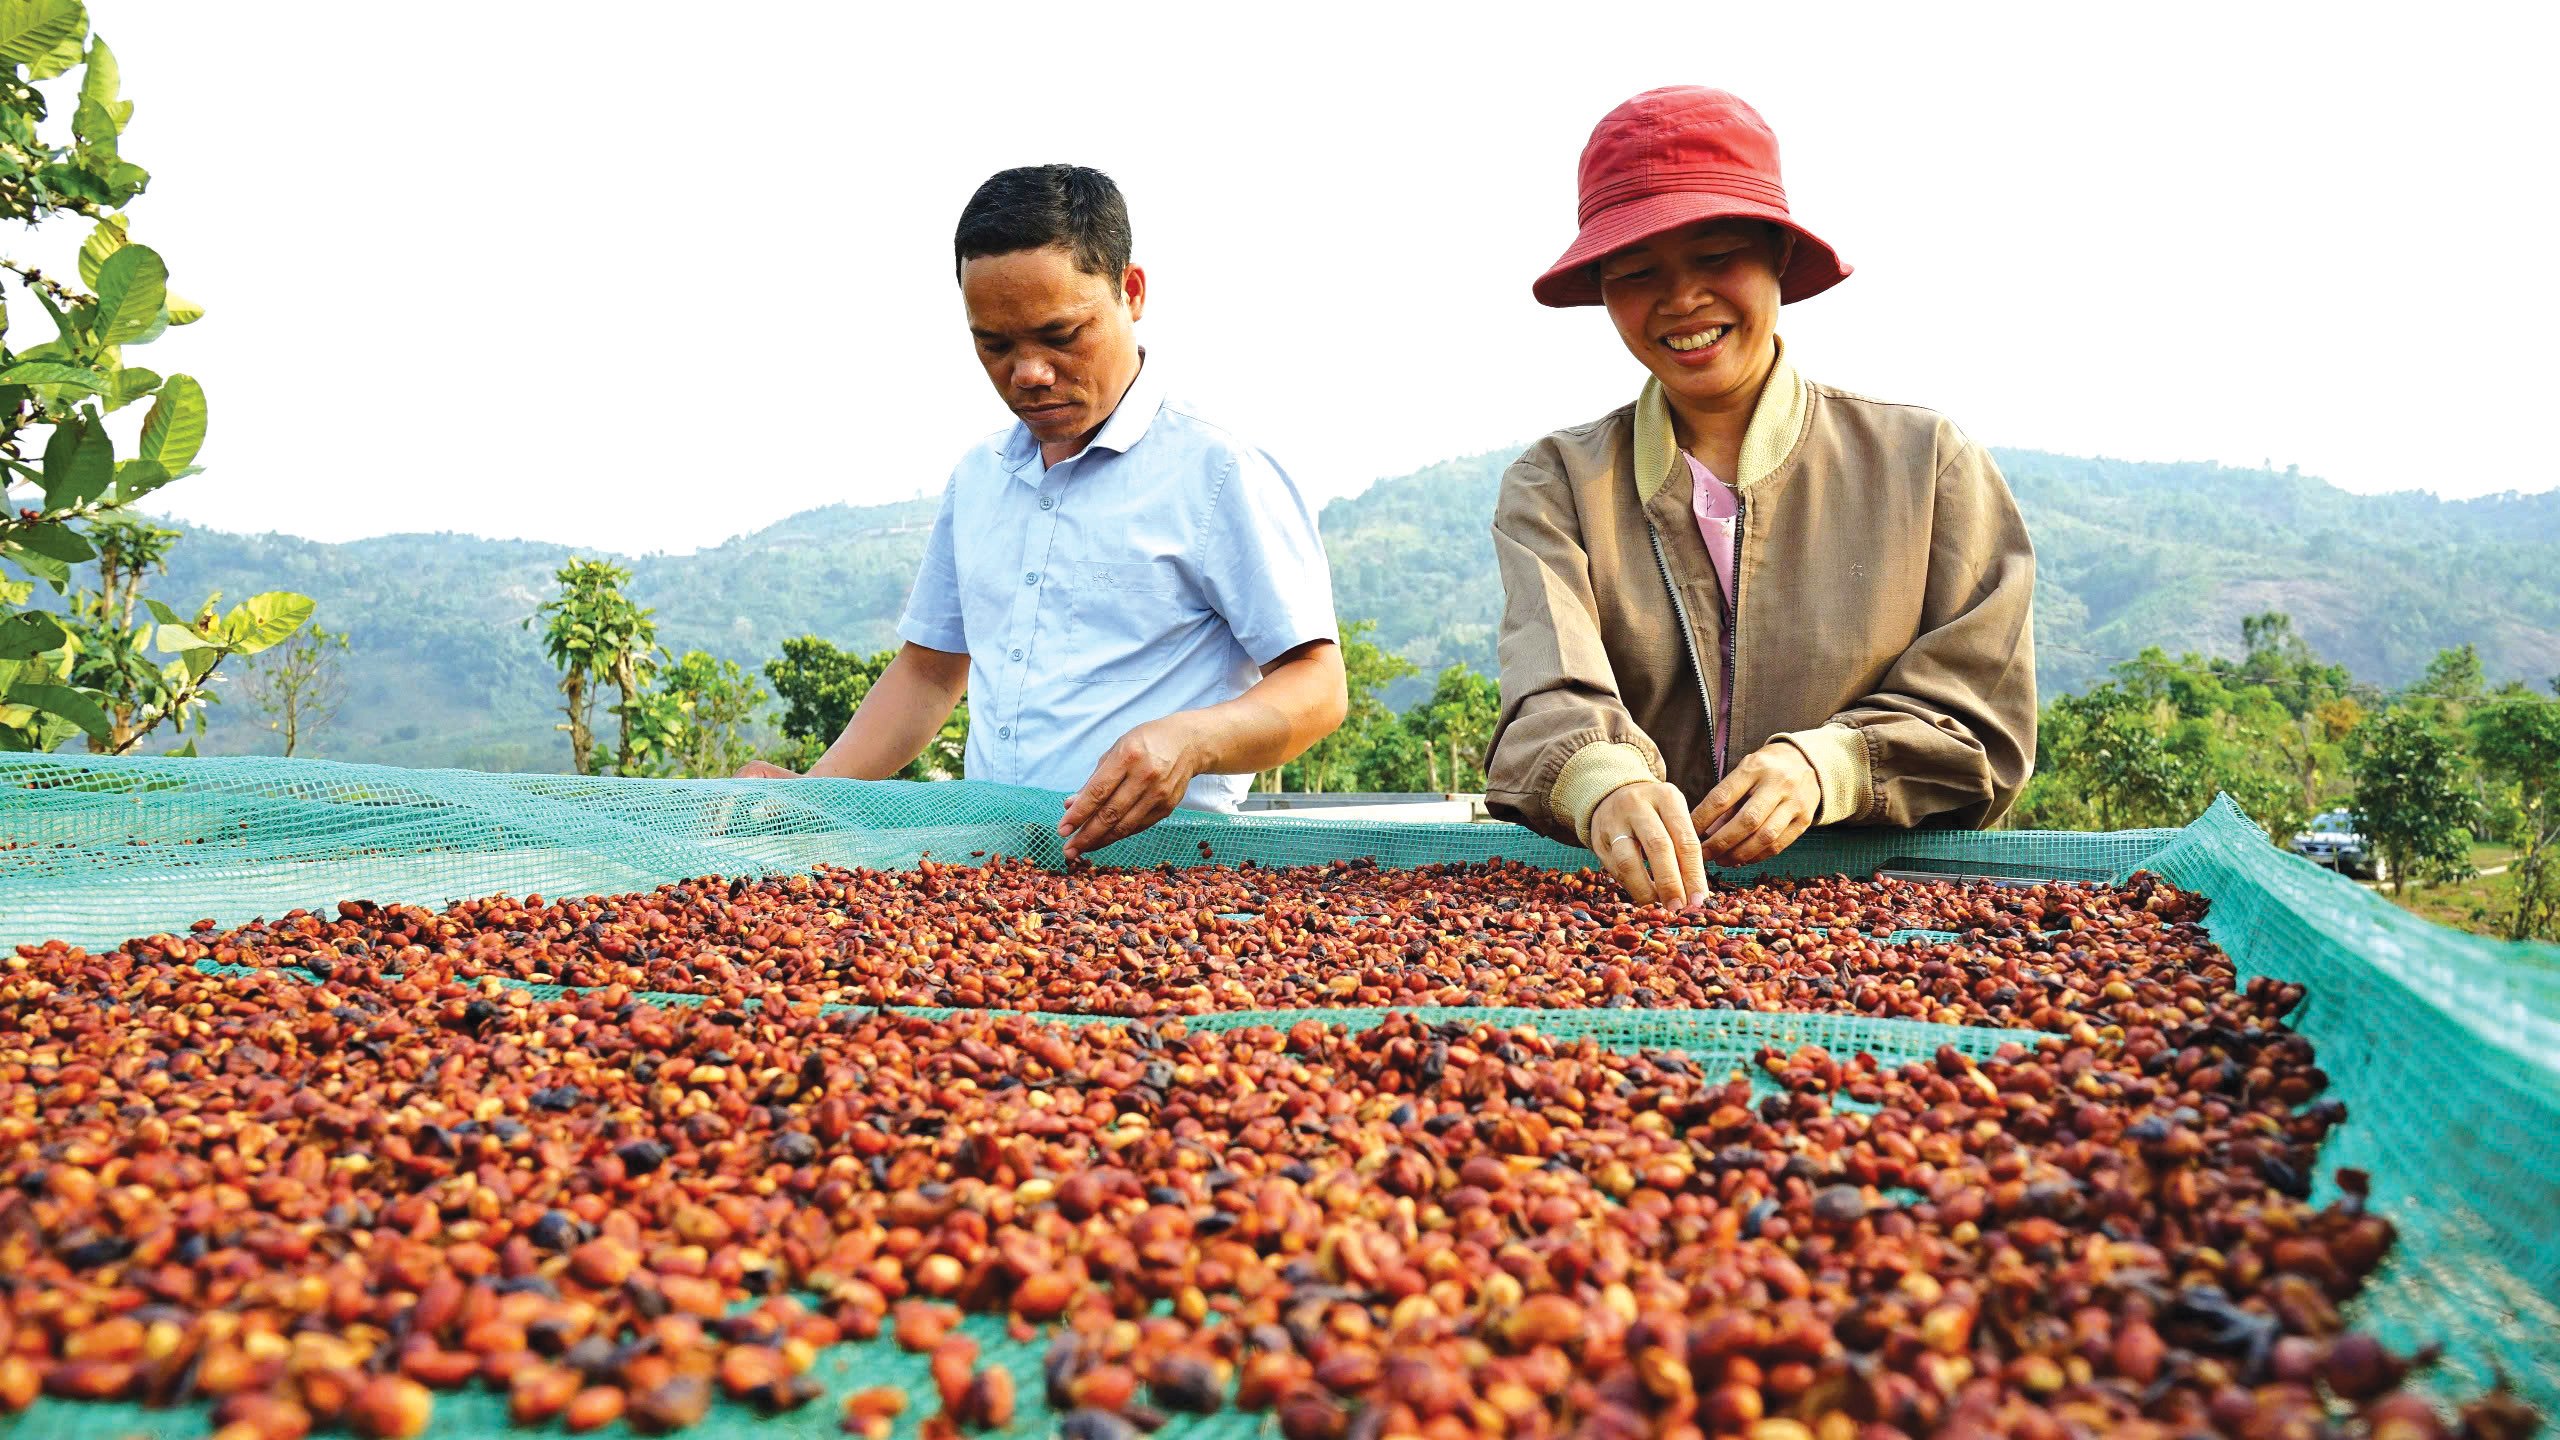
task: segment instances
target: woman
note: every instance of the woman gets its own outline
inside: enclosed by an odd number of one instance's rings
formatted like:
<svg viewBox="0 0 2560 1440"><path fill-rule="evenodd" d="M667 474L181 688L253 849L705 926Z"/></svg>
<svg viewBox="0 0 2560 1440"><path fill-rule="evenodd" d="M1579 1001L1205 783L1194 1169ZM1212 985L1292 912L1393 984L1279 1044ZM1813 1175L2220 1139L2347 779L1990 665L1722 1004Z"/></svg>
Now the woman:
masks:
<svg viewBox="0 0 2560 1440"><path fill-rule="evenodd" d="M1707 894L1704 862L1741 867L1775 856L1813 824L1988 826L2006 811L2033 768L2032 550L2012 498L1989 456L1935 413L1835 391L1800 377L1775 332L1778 307L1833 287L1850 269L1787 212L1774 137L1751 107L1726 93L1684 86L1639 95L1600 121L1580 159L1580 236L1532 289L1547 306L1602 305L1649 377L1635 403L1535 443L1505 475L1493 530L1507 599L1499 649L1502 705L1488 771L1494 813L1589 848L1640 904L1691 905Z"/></svg>

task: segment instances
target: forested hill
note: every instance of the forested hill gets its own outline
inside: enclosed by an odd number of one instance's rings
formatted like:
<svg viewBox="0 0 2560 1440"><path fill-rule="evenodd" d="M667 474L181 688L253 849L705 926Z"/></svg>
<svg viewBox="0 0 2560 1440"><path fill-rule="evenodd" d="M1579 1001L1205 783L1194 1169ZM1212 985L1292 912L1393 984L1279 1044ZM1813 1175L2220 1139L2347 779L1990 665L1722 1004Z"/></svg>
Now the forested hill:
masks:
<svg viewBox="0 0 2560 1440"><path fill-rule="evenodd" d="M2439 648L2475 642L2494 682L2518 677L2537 684L2560 672L2560 492L2509 494L2451 503L2421 492L2361 497L2299 473L2093 459L2017 450L1993 451L2024 512L2038 555L2037 637L2040 685L2047 696L2078 689L2146 646L2238 655L2240 617L2272 609L2290 612L2310 644L2363 679L2392 687L2415 679ZM1516 451L1502 451L1439 464L1327 506L1322 518L1343 614L1376 616L1382 639L1429 669L1456 659L1490 667L1501 596L1487 526L1502 470Z"/></svg>
<svg viewBox="0 0 2560 1440"><path fill-rule="evenodd" d="M2147 645L2236 654L2242 615L2287 610L2311 644L2365 679L2392 686L2414 679L2439 647L2476 643L2492 683L2560 675L2560 491L2449 502L2421 493L2360 497L2300 474L2193 464L2133 463L1997 450L2039 550L2038 669L2047 696L2081 686ZM353 633L348 701L313 753L394 764L565 770L566 744L553 730L556 680L523 622L546 595L566 547L444 534L395 536L343 544L193 531L150 591L185 606L215 587L233 598L269 588L295 588L316 598L321 623ZM933 501L814 510L694 555L629 558L635 599L656 608L663 642L761 665L787 637L808 631L861 650L885 647L932 517ZM1327 506L1321 516L1343 617L1376 619L1380 638L1431 673L1454 660L1491 670L1500 595L1487 528L1500 473L1516 450L1443 462ZM265 749L268 737L237 701L215 716L208 753Z"/></svg>

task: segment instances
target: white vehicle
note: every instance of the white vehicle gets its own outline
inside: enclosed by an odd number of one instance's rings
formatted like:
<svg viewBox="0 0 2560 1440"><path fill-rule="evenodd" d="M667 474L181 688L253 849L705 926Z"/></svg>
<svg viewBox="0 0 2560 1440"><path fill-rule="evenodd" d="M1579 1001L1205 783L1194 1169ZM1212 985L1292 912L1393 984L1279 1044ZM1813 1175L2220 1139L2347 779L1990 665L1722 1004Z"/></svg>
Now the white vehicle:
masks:
<svg viewBox="0 0 2560 1440"><path fill-rule="evenodd" d="M2387 865L2379 854L2356 829L2354 811L2339 808L2314 817L2308 829L2294 836L2286 848L2300 856L2354 878L2381 881L2387 879Z"/></svg>

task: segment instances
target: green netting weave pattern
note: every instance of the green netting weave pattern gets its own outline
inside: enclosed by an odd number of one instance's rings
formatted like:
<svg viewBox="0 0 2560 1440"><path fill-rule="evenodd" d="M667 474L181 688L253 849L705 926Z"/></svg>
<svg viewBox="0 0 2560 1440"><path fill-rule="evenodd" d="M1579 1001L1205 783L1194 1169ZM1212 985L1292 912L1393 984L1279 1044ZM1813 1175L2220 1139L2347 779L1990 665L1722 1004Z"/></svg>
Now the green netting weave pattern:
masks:
<svg viewBox="0 0 2560 1440"><path fill-rule="evenodd" d="M1851 831L1810 835L1759 873L1802 875L1897 869L2116 879L2146 867L2213 900L2207 926L2243 970L2305 983L2312 997L2296 1018L2350 1112L2322 1164L2370 1170L2375 1207L2399 1224L2403 1241L2353 1311L2396 1346L2445 1341L2447 1388L2476 1389L2501 1369L2548 1414L2560 1406L2560 1240L2560 950L2465 937L2421 922L2347 881L2285 855L2225 800L2184 830L2081 834ZM61 938L94 947L211 918L227 925L350 897L430 905L489 893L611 894L697 876L770 874L820 864L898 866L1000 853L1057 865L1056 794L973 784L625 781L413 771L301 761L167 761L0 755L0 942ZM1501 858L1560 869L1588 857L1506 826L1420 825L1183 814L1100 855L1103 864L1308 864L1363 857L1389 867ZM1809 1043L1903 1059L1918 1040L1852 1017L1538 1011L1523 1022L1627 1043L1685 1049ZM46 1407L19 1422L66 1434L115 1433L118 1417ZM1226 1420L1186 1430L1171 1440L1213 1440ZM1965 1049L2008 1038L2008 1032L1970 1030ZM1764 1042L1744 1033L1764 1020L1778 1027ZM832 1422L803 1416L784 1432Z"/></svg>

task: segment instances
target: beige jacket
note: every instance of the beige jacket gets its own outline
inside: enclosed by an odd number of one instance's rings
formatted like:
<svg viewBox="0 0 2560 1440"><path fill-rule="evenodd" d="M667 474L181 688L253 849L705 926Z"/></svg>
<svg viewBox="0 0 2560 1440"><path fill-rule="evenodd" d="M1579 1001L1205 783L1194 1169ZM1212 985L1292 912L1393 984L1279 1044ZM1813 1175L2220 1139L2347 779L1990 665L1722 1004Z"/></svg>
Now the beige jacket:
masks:
<svg viewBox="0 0 2560 1440"><path fill-rule="evenodd" d="M1581 845L1600 800L1625 784L1668 778L1695 807L1719 777L1712 720L1730 652L1734 690L1728 763L1775 739L1795 744L1821 777L1820 824L1989 826L2006 812L2033 769L2036 711L2031 625L2034 556L2017 507L1992 460L1945 419L1925 409L1867 399L1802 380L1782 351L1741 446L1733 613L1693 519L1692 488L1658 384L1601 420L1557 432L1534 445L1505 473L1493 530L1507 600L1499 640L1501 708L1488 766L1492 813Z"/></svg>

